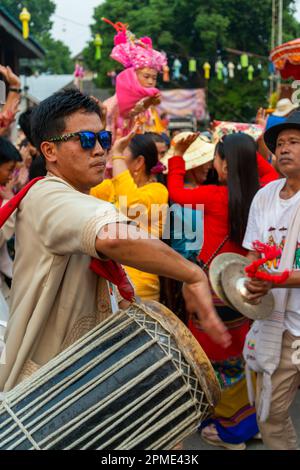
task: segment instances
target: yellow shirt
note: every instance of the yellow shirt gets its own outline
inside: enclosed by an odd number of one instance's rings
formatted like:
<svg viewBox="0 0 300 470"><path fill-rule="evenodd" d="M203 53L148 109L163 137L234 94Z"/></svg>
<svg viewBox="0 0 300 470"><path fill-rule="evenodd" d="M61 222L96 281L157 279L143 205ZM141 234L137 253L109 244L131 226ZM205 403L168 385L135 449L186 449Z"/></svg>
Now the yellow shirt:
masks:
<svg viewBox="0 0 300 470"><path fill-rule="evenodd" d="M100 184L91 190L91 195L98 198L112 203L124 214L136 222L139 227L157 238L161 237L166 218L168 199L168 192L166 187L160 183L155 182L147 184L141 187L136 185L128 170L126 170L114 178L105 180ZM126 267L126 271L134 284L136 294L143 299L152 299L159 300L159 279L157 275L143 272L130 267Z"/></svg>

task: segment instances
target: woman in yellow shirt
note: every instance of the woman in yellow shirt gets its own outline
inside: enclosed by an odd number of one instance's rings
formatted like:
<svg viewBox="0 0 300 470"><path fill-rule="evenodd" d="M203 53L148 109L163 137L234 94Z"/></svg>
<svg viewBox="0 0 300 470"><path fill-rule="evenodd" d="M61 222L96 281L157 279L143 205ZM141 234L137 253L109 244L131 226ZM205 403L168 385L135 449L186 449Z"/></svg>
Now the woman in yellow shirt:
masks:
<svg viewBox="0 0 300 470"><path fill-rule="evenodd" d="M133 137L133 132L127 136L116 140L111 152L113 179L107 179L91 190L91 195L115 204L121 211L136 222L138 226L151 236L157 238L161 238L166 218L168 203L168 191L164 185L157 182L156 175L164 169L163 165L159 163L157 148L151 136L138 134ZM130 267L125 268L134 286L136 294L143 300L159 300L160 287L158 275L142 272Z"/></svg>

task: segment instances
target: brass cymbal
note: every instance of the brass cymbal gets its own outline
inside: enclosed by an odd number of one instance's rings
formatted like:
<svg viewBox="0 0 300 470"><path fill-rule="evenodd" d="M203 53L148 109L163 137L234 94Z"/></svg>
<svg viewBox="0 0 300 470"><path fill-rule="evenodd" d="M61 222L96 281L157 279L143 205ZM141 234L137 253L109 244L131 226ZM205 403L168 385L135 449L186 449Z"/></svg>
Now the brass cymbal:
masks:
<svg viewBox="0 0 300 470"><path fill-rule="evenodd" d="M237 261L244 262L246 267L249 263L248 259L238 254L234 253L222 253L214 258L210 265L209 270L209 278L212 288L219 299L221 299L226 305L235 310L235 308L229 300L226 295L223 288L221 280L221 274L225 267L233 262Z"/></svg>
<svg viewBox="0 0 300 470"><path fill-rule="evenodd" d="M225 267L221 274L221 281L225 294L236 310L240 312L243 315L253 320L264 319L270 316L274 308L274 298L271 292L261 298L260 303L254 304L248 303L244 295L247 295L247 290L244 285L244 282L249 278L247 278L244 270L245 266L244 262L237 261L233 261Z"/></svg>

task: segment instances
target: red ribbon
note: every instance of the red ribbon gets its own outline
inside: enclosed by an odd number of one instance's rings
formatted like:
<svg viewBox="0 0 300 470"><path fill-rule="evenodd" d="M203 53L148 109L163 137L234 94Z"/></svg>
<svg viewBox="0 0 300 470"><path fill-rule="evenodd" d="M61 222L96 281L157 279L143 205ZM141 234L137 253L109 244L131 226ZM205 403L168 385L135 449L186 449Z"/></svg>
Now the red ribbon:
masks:
<svg viewBox="0 0 300 470"><path fill-rule="evenodd" d="M90 264L90 269L99 276L104 278L111 282L117 286L120 293L123 298L129 301L133 301L134 297L134 290L131 284L128 279L126 274L122 266L114 261L110 260L105 261L101 261L93 257Z"/></svg>
<svg viewBox="0 0 300 470"><path fill-rule="evenodd" d="M271 282L275 284L282 284L287 280L291 273L290 271L286 270L280 274L271 274L264 271L259 271L260 266L264 265L268 261L273 260L282 255L282 249L262 243L257 240L253 242L253 247L258 253L263 253L264 257L260 259L253 261L250 265L245 268L245 271L248 276L249 277Z"/></svg>

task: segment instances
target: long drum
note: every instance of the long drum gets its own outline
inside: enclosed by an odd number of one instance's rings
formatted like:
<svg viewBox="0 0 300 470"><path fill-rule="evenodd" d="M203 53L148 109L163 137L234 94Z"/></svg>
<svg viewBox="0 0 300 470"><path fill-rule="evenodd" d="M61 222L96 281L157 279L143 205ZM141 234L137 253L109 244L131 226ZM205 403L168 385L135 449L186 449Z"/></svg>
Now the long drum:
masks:
<svg viewBox="0 0 300 470"><path fill-rule="evenodd" d="M220 398L220 390L212 366L196 340L178 318L164 306L156 302L150 302L147 306L134 304L127 311L121 311L110 317L9 392L5 393L0 404L0 450L59 449L114 449L118 450L141 449L170 449L193 432L209 414Z"/></svg>

